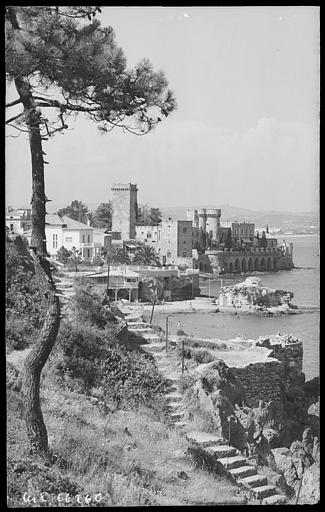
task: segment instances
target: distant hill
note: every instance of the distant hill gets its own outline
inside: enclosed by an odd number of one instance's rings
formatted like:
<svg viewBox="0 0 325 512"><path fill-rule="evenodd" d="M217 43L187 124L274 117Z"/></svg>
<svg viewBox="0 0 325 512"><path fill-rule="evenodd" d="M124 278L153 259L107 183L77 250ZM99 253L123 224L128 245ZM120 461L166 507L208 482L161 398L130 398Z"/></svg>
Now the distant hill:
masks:
<svg viewBox="0 0 325 512"><path fill-rule="evenodd" d="M240 221L253 222L257 227L269 225L269 228L276 227L280 228L284 226L288 228L291 226L319 226L319 220L318 215L314 212L299 212L295 213L282 211L257 211L226 205L220 205L221 213L221 222L229 222ZM173 219L186 220L187 209L194 209L190 207L172 207L168 208L161 208L162 213L165 218L171 217ZM205 208L215 208L215 206L206 205Z"/></svg>
<svg viewBox="0 0 325 512"><path fill-rule="evenodd" d="M307 227L315 226L317 232L319 228L319 217L317 212L298 212L276 211L272 210L268 211L256 211L226 204L217 206L221 209L221 223L239 221L253 222L257 228L265 227L268 225L270 229L275 228L279 228L284 231L302 231ZM193 209L193 206L179 206L175 207L168 207L160 208L164 218L170 217L174 220L186 220L187 209ZM55 213L60 209L66 207L67 203L61 204L52 202L47 204L47 213ZM91 212L96 209L99 203L85 203ZM216 208L216 205L204 205L204 208ZM24 207L24 205L14 205L18 207ZM201 208L196 205L195 208Z"/></svg>

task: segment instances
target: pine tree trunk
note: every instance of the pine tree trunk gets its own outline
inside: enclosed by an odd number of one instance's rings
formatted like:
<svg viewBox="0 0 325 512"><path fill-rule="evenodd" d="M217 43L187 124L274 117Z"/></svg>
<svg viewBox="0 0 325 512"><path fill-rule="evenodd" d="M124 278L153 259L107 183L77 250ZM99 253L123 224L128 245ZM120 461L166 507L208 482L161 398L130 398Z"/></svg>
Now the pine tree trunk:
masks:
<svg viewBox="0 0 325 512"><path fill-rule="evenodd" d="M22 101L25 114L25 120L28 128L32 167L32 227L31 252L42 295L46 304L46 314L43 326L25 362L23 386L25 418L30 450L44 456L48 453L48 441L47 432L40 404L40 380L42 370L55 343L60 323L60 304L55 285L51 274L50 265L47 259L45 228L46 202L44 178L44 166L40 125L40 115L35 105L29 84L22 79L16 78L15 83L17 91Z"/></svg>

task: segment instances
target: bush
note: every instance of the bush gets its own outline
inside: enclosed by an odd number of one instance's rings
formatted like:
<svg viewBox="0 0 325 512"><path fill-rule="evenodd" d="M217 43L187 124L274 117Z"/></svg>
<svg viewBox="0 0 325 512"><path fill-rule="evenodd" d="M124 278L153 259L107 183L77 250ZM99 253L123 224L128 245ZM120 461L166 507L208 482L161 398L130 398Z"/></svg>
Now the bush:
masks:
<svg viewBox="0 0 325 512"><path fill-rule="evenodd" d="M24 318L13 316L9 316L6 321L5 331L6 343L7 349L12 350L21 350L27 348L30 344L36 331L28 320Z"/></svg>
<svg viewBox="0 0 325 512"><path fill-rule="evenodd" d="M102 298L96 291L95 285L84 278L79 278L75 285L75 295L73 299L73 303L76 317L80 322L87 323L100 329L104 329L109 319L111 320L111 314L110 317L102 304Z"/></svg>
<svg viewBox="0 0 325 512"><path fill-rule="evenodd" d="M43 297L39 291L38 282L35 273L32 259L28 251L28 244L22 237L17 237L13 240L8 240L6 244L6 342L9 349L22 349L27 347L30 343L36 330L40 328L43 322L46 306L43 302Z"/></svg>
<svg viewBox="0 0 325 512"><path fill-rule="evenodd" d="M199 364L209 363L210 362L214 360L215 358L209 350L203 349L194 349L192 352L192 358Z"/></svg>
<svg viewBox="0 0 325 512"><path fill-rule="evenodd" d="M197 378L194 374L182 374L179 380L179 389L181 393L185 393L188 389L192 387L195 382Z"/></svg>
<svg viewBox="0 0 325 512"><path fill-rule="evenodd" d="M60 330L56 346L51 357L50 363L54 374L63 386L67 386L74 391L85 393L91 393L92 388L97 388L98 392L102 394L106 402L117 407L128 407L143 403L154 402L159 394L164 391L164 381L154 364L152 360L140 353L127 351L124 347L117 346L117 340L104 331L84 325L72 328L69 324L63 324Z"/></svg>
<svg viewBox="0 0 325 512"><path fill-rule="evenodd" d="M50 359L54 372L61 382L67 384L69 388L76 391L87 392L91 387L96 386L100 379L99 362L107 357L107 352L110 341L105 337L105 333L86 325L72 326L66 323L62 323L60 329L55 347L52 355ZM115 342L113 338L111 342Z"/></svg>

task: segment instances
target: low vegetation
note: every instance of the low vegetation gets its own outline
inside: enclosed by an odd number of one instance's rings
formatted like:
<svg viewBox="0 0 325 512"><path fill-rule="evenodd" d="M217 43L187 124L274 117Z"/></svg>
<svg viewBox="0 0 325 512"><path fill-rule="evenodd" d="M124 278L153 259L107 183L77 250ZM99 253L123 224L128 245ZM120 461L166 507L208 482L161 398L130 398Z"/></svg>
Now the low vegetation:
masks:
<svg viewBox="0 0 325 512"><path fill-rule="evenodd" d="M33 343L33 331L28 338L25 318L19 314L20 300L10 302L9 311L15 327L14 332L19 342L14 346L9 336L10 361L7 365L7 444L8 466L7 493L9 507L70 506L143 506L219 504L243 502L236 487L216 475L208 474L197 467L187 452L187 441L166 422L165 382L155 365L153 359L134 343L131 351L124 333L124 322L112 315L112 311L102 305L100 297L89 283L80 281L76 286L76 295L73 305L74 321L62 321L56 345L42 373L41 390L42 408L48 432L51 457L47 461L29 453L23 408L21 371L26 350L11 350L24 348ZM13 278L19 271L14 257L9 278L9 290L14 282ZM26 287L27 301L32 299L34 291L32 287ZM35 311L34 328L39 325ZM26 263L30 264L28 252L26 248ZM31 268L30 280L35 279ZM9 251L16 251L15 246L11 246Z"/></svg>
<svg viewBox="0 0 325 512"><path fill-rule="evenodd" d="M38 290L38 283L33 264L32 259L28 251L28 246L27 241L23 238L18 236L14 239L7 239L6 243L6 345L7 351L23 349L29 346L42 324L44 313L44 306L42 302L42 298Z"/></svg>

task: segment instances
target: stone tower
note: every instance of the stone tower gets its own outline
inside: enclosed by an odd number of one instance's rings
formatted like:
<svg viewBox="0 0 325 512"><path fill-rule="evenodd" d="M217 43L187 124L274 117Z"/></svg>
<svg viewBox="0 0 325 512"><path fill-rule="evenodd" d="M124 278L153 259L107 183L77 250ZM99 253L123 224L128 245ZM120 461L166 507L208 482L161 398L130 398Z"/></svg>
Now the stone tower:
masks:
<svg viewBox="0 0 325 512"><path fill-rule="evenodd" d="M206 231L206 222L207 218L206 209L204 208L198 210L199 226L198 226L200 230L202 228L205 233Z"/></svg>
<svg viewBox="0 0 325 512"><path fill-rule="evenodd" d="M194 228L198 228L199 226L199 220L198 213L197 209L188 209L187 212L187 220L191 221Z"/></svg>
<svg viewBox="0 0 325 512"><path fill-rule="evenodd" d="M219 242L220 234L220 225L221 209L207 209L206 212L207 219L206 222L206 230L208 234L211 230L213 233L213 240Z"/></svg>
<svg viewBox="0 0 325 512"><path fill-rule="evenodd" d="M126 240L135 239L136 235L136 223L137 201L137 184L123 184L117 183L112 185L111 189L113 197L112 198L112 232L121 232L121 240Z"/></svg>

